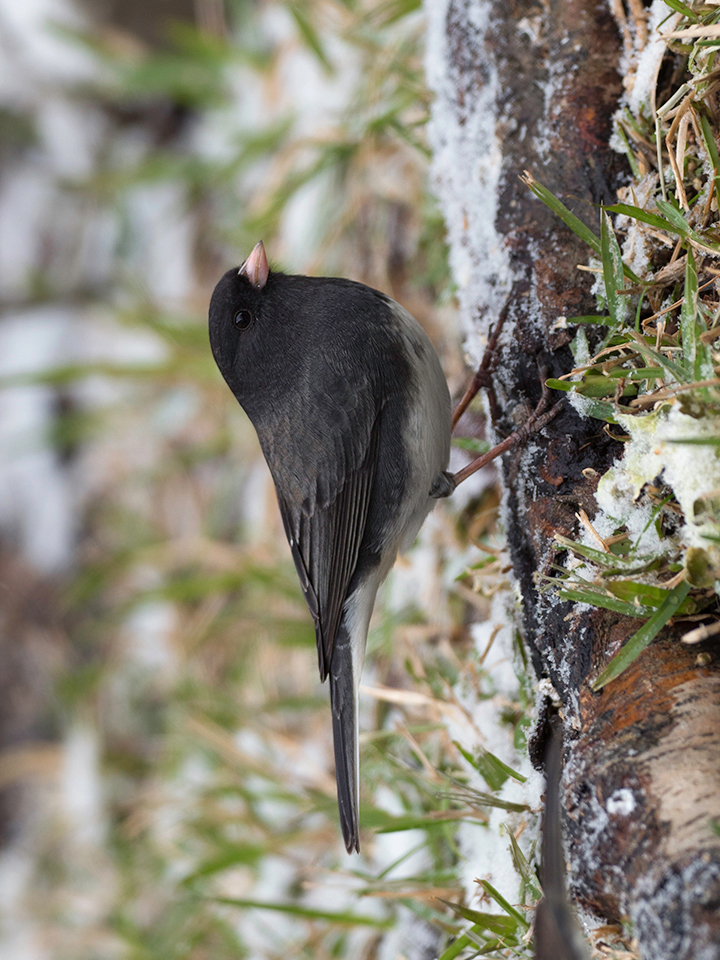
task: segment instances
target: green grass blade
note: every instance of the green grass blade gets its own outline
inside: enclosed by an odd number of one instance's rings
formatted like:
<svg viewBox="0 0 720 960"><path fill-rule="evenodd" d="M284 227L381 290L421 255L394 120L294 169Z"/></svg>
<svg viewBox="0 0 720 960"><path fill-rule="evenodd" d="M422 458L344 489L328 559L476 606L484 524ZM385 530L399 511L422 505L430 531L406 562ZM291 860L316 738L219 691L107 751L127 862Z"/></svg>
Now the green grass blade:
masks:
<svg viewBox="0 0 720 960"><path fill-rule="evenodd" d="M643 583L636 579L627 580L623 579L607 581L606 586L609 591L619 598L635 605L648 607L654 612L663 604L669 594L667 588L651 583ZM689 596L682 603L677 613L692 614L696 609L696 601Z"/></svg>
<svg viewBox="0 0 720 960"><path fill-rule="evenodd" d="M707 329L701 315L698 302L698 282L696 266L692 251L688 251L686 268L684 297L681 312L681 327L683 354L688 368L692 373L696 381L714 378L714 370L710 346L702 341L701 336Z"/></svg>
<svg viewBox="0 0 720 960"><path fill-rule="evenodd" d="M526 171L520 178L543 203L553 212L582 240L597 254L602 255L601 240L590 229L541 183L530 173ZM623 274L632 282L640 285L641 281L631 269L623 264Z"/></svg>
<svg viewBox="0 0 720 960"><path fill-rule="evenodd" d="M720 209L720 160L711 124L708 118L703 112L699 112L700 126L704 143L713 167L713 172L714 186L717 202Z"/></svg>
<svg viewBox="0 0 720 960"><path fill-rule="evenodd" d="M599 238L557 198L542 184L526 171L521 179L542 202L553 212L581 239L600 256L601 246Z"/></svg>
<svg viewBox="0 0 720 960"><path fill-rule="evenodd" d="M293 903L282 904L246 899L219 897L213 897L211 901L245 909L258 909L279 912L308 919L323 920L347 926L368 926L380 929L391 929L395 923L395 919L380 919L349 912L341 912L328 911L307 907Z"/></svg>
<svg viewBox="0 0 720 960"><path fill-rule="evenodd" d="M313 52L325 71L330 75L334 74L335 70L325 51L324 46L317 31L305 11L298 2L286 2L286 7L294 20L300 34L309 49Z"/></svg>
<svg viewBox="0 0 720 960"><path fill-rule="evenodd" d="M659 210L660 209L675 231L682 237L687 237L691 232L689 225L682 214L670 201L659 199L656 201Z"/></svg>
<svg viewBox="0 0 720 960"><path fill-rule="evenodd" d="M525 929L529 928L529 923L525 916L510 904L488 880L480 880L480 884L488 894L509 916L514 917L517 922Z"/></svg>
<svg viewBox="0 0 720 960"><path fill-rule="evenodd" d="M615 204L604 207L606 211L627 216L662 230L677 233L676 227L668 220L656 214L651 213L636 206L620 202Z"/></svg>
<svg viewBox="0 0 720 960"><path fill-rule="evenodd" d="M453 960L462 954L464 950L470 946L472 942L468 936L464 934L457 938L440 956L437 960Z"/></svg>
<svg viewBox="0 0 720 960"><path fill-rule="evenodd" d="M611 681L616 678L635 660L650 643L678 610L690 591L691 587L688 581L683 581L672 589L663 603L643 626L632 636L601 673L591 686L596 693Z"/></svg>
<svg viewBox="0 0 720 960"><path fill-rule="evenodd" d="M610 396L614 396L618 389L618 385L617 378L601 376L586 376L584 380L578 383L576 389L577 393L590 398L601 398ZM620 396L635 396L637 393L637 386L631 383L627 383L623 386Z"/></svg>
<svg viewBox="0 0 720 960"><path fill-rule="evenodd" d="M662 368L656 366L637 368L626 372L630 380L637 381L652 379L657 379L661 377L663 373Z"/></svg>
<svg viewBox="0 0 720 960"><path fill-rule="evenodd" d="M478 791L473 788L466 787L460 792L450 792L440 795L449 800L461 803L482 807L489 807L501 809L512 812L524 812L530 809L528 805L504 800L492 794L482 791Z"/></svg>
<svg viewBox="0 0 720 960"><path fill-rule="evenodd" d="M518 923L514 917L506 914L493 914L476 910L439 898L437 898L459 916L471 922L481 930L486 929L500 936L512 936L516 934Z"/></svg>
<svg viewBox="0 0 720 960"><path fill-rule="evenodd" d="M654 612L652 607L637 606L630 602L609 596L604 592L588 586L577 586L573 587L563 587L558 590L558 595L563 599L585 603L629 616L644 618L649 616Z"/></svg>
<svg viewBox="0 0 720 960"><path fill-rule="evenodd" d="M219 873L232 867L243 866L256 866L268 852L267 847L260 845L248 846L243 847L239 846L232 846L221 854L204 862L181 882L186 886L190 886L199 879Z"/></svg>
<svg viewBox="0 0 720 960"><path fill-rule="evenodd" d="M625 318L627 304L625 298L617 292L624 288L624 279L622 255L608 213L603 209L601 213L601 254L606 302L613 326L619 329Z"/></svg>
<svg viewBox="0 0 720 960"><path fill-rule="evenodd" d="M617 122L615 129L617 134L624 146L625 150L625 154L632 171L634 179L641 179L640 168L630 144L629 140L622 122Z"/></svg>
<svg viewBox="0 0 720 960"><path fill-rule="evenodd" d="M538 900L541 898L542 894L538 884L538 879L520 848L518 843L511 829L506 830L510 843L510 850L514 865L516 869L522 878L533 899Z"/></svg>
<svg viewBox="0 0 720 960"><path fill-rule="evenodd" d="M720 437L699 437L677 438L668 438L665 442L672 444L701 445L720 446Z"/></svg>
<svg viewBox="0 0 720 960"><path fill-rule="evenodd" d="M686 383L691 382L693 378L689 376L689 372L685 364L679 361L674 361L659 351L655 350L643 342L636 341L635 348L645 359L650 361L652 365L661 367L671 378L679 383Z"/></svg>
<svg viewBox="0 0 720 960"><path fill-rule="evenodd" d="M587 546L556 533L555 538L556 542L566 549L585 559L590 560L604 571L607 576L614 572L621 572L626 573L639 572L645 569L659 557L649 554L631 558L627 558Z"/></svg>
<svg viewBox="0 0 720 960"><path fill-rule="evenodd" d="M452 439L452 445L480 457L490 449L490 444L486 441L471 437L458 437Z"/></svg>
<svg viewBox="0 0 720 960"><path fill-rule="evenodd" d="M422 4L421 0L387 0L387 2L383 3L376 7L372 14L374 23L381 27L387 27L411 13L421 8Z"/></svg>
<svg viewBox="0 0 720 960"><path fill-rule="evenodd" d="M393 816L377 809L372 809L361 812L361 827L374 828L377 833L393 833L419 829L427 830L441 827L448 823L457 823L463 821L477 823L483 822L470 814L459 815L458 811L447 811L446 816L441 813L432 816L412 814Z"/></svg>
<svg viewBox="0 0 720 960"><path fill-rule="evenodd" d="M585 396L577 391L575 391L582 400L582 415L588 416L604 421L611 424L618 424L615 415L615 408L613 404L603 400Z"/></svg>
<svg viewBox="0 0 720 960"><path fill-rule="evenodd" d="M670 201L657 199L657 205L674 227L676 232L682 237L690 240L694 243L707 250L714 252L720 252L720 246L715 242L700 235L691 229L687 221L681 212Z"/></svg>
<svg viewBox="0 0 720 960"><path fill-rule="evenodd" d="M698 352L699 336L702 331L698 329L697 317L698 313L698 281L694 258L691 250L688 250L687 255L684 296L681 311L681 325L682 343L684 358L689 368L694 371L695 378L699 379L696 364L696 359Z"/></svg>
<svg viewBox="0 0 720 960"><path fill-rule="evenodd" d="M498 790L509 776L522 784L526 782L526 778L504 763L493 754L488 751L481 749L477 757L474 757L456 741L452 741L462 755L483 777L492 790Z"/></svg>
<svg viewBox="0 0 720 960"><path fill-rule="evenodd" d="M701 22L696 13L688 6L680 0L664 0L665 4L673 10L681 14L692 21L693 23L697 23Z"/></svg>

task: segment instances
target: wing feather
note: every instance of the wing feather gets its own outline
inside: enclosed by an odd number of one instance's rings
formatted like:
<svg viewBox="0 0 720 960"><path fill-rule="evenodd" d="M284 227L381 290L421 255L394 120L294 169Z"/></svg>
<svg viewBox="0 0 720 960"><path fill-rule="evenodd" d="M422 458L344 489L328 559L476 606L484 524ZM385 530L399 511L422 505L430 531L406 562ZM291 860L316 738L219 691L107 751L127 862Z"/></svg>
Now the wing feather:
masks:
<svg viewBox="0 0 720 960"><path fill-rule="evenodd" d="M358 466L344 475L342 484L329 504L315 498L309 513L306 504L292 503L278 493L278 499L285 529L304 595L315 624L320 678L325 681L330 665L333 648L349 586L356 566L365 528L375 475L380 419L377 415L369 436L369 441Z"/></svg>

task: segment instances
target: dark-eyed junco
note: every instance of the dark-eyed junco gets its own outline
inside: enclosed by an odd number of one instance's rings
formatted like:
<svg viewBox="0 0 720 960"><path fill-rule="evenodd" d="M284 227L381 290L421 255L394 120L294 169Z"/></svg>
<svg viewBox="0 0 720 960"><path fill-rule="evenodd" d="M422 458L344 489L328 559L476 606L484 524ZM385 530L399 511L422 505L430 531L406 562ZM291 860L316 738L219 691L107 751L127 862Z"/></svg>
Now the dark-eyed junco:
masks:
<svg viewBox="0 0 720 960"><path fill-rule="evenodd" d="M286 275L270 270L263 245L259 242L242 266L228 271L217 284L210 303L209 327L212 352L223 377L255 427L275 485L283 522L307 604L314 619L321 680L329 676L340 819L347 851L359 850L358 806L359 797L357 705L358 687L369 623L378 587L391 569L398 552L409 547L437 497L449 495L456 484L445 472L450 451L451 400L437 355L422 328L406 310L385 295L362 284L343 279Z"/></svg>

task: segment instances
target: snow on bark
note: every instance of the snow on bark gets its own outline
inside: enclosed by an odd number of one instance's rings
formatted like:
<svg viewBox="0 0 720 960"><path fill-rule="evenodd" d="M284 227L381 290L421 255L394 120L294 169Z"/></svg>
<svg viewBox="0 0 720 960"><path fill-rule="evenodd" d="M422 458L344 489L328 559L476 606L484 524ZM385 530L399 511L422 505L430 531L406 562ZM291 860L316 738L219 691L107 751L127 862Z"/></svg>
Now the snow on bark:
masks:
<svg viewBox="0 0 720 960"><path fill-rule="evenodd" d="M486 1L462 5L446 0L427 4L428 34L426 65L428 81L437 98L428 131L433 150L433 176L436 190L444 209L450 247L450 264L457 285L469 361L478 365L482 356L489 326L496 321L511 288L513 279L509 255L496 226L502 153L497 127L499 122L501 89L497 68L484 54L484 41L492 5ZM462 49L449 49L454 41L462 42ZM472 68L480 64L479 77Z"/></svg>

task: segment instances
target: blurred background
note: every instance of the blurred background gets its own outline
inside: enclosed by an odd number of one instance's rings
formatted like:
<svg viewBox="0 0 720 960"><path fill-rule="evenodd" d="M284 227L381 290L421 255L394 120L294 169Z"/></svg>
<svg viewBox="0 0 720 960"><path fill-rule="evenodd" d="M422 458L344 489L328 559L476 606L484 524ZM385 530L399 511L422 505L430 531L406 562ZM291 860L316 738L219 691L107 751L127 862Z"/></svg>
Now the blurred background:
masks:
<svg viewBox="0 0 720 960"><path fill-rule="evenodd" d="M425 127L431 103L423 73L424 19L416 0L0 0L0 956L1 960L282 957L423 958L458 956L491 935L462 904L503 904L476 877L520 907L534 899L532 818L518 775L495 764L496 756L523 770L529 695L506 610L514 602L507 586L493 474L487 471L429 518L410 557L401 559L380 595L371 633L362 708L362 857L345 855L338 828L327 691L318 681L313 632L283 534L271 482L249 424L214 368L207 341L207 303L216 280L263 238L272 262L287 271L347 276L380 288L405 305L425 326L440 354L455 397L465 382L441 216L430 195ZM528 923L504 913L503 942L522 942ZM471 435L482 428L478 412L466 420Z"/></svg>

